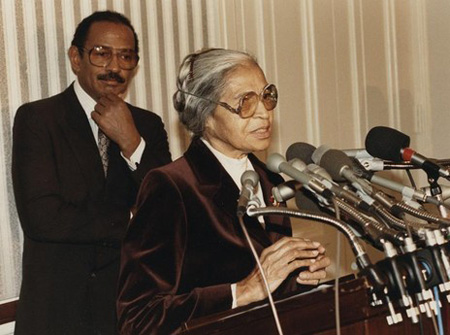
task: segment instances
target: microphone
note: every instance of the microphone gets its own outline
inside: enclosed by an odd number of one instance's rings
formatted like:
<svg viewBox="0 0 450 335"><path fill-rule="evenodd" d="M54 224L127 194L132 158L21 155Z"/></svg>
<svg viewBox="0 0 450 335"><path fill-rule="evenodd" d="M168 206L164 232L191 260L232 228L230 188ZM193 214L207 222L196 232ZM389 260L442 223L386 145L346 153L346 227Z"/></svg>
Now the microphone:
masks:
<svg viewBox="0 0 450 335"><path fill-rule="evenodd" d="M358 177L364 178L375 184L397 192L403 196L409 199L414 199L423 202L427 202L435 205L439 205L442 203L434 197L427 195L425 191L415 189L399 183L392 180L381 177L372 172L367 171L359 162L358 160L353 160L353 170Z"/></svg>
<svg viewBox="0 0 450 335"><path fill-rule="evenodd" d="M284 202L292 198L296 195L297 191L301 189L302 188L302 184L294 180L290 180L288 181L283 183L276 186L272 188L272 194L275 200L279 203Z"/></svg>
<svg viewBox="0 0 450 335"><path fill-rule="evenodd" d="M369 182L358 177L351 167L353 164L351 159L343 152L339 150L335 149L331 149L323 144L314 152L312 156L312 160L318 165L324 168L331 175L332 179L338 182L350 181L351 183L355 183L360 185L368 194L372 193L372 187Z"/></svg>
<svg viewBox="0 0 450 335"><path fill-rule="evenodd" d="M286 152L286 159L289 161L296 158L302 161L307 165L313 163L312 159L311 159L313 152L317 149L312 145L307 143L301 142L297 142L292 144L288 147L288 148Z"/></svg>
<svg viewBox="0 0 450 335"><path fill-rule="evenodd" d="M378 126L373 128L367 133L365 141L365 145L366 149L370 155L383 159L397 162L399 161L403 161L401 154L401 149L408 147L410 143L410 137L398 131L398 130L387 127L382 126Z"/></svg>
<svg viewBox="0 0 450 335"><path fill-rule="evenodd" d="M378 223L375 219L371 219L367 216L359 212L358 209L368 212L374 211L373 207L358 197L351 192L340 187L332 181L332 179L322 167L312 163L307 166L296 157L288 162L291 166L295 167L297 161L303 164L298 164L300 171L305 173L313 178L323 186L332 192L333 196L335 196L336 205L354 219L354 220L359 226L371 239L375 247L379 248L380 242L386 239L393 241L396 245L401 244L404 238L403 233L396 231ZM296 199L297 207L299 208L303 207L303 201L298 197L299 193L295 194L295 191L291 190L290 195L294 192ZM340 200L341 198L346 201Z"/></svg>
<svg viewBox="0 0 450 335"><path fill-rule="evenodd" d="M374 174L371 178L367 178L373 183L385 187L389 189L397 192L410 199L413 199L433 204L437 206L441 205L441 203L436 197L428 196L425 192L403 185L392 180L377 176Z"/></svg>
<svg viewBox="0 0 450 335"><path fill-rule="evenodd" d="M330 199L333 195L330 191L319 182L315 180L310 176L302 172L287 162L286 161L283 156L277 153L274 153L269 156L266 164L267 168L273 172L280 173L284 173L293 179L303 184L305 187L310 189L327 199Z"/></svg>
<svg viewBox="0 0 450 335"><path fill-rule="evenodd" d="M334 180L341 178L344 178L351 182L354 187L360 190L380 203L391 211L396 215L400 215L400 213L407 213L413 216L429 221L441 223L449 227L450 223L449 220L427 212L416 209L403 203L399 203L395 202L379 190L374 188L370 182L358 177L353 170L349 167L352 162L343 152L335 149L328 149L324 145L315 151L312 157L315 160L328 171Z"/></svg>
<svg viewBox="0 0 450 335"><path fill-rule="evenodd" d="M341 197L360 208L366 210L368 209L367 204L361 199L354 195L350 192L340 187L331 180L335 178L332 178L327 171L318 165L313 163L315 157L312 156L317 155L315 147L309 144L299 142L291 145L286 152L286 156L293 167L295 167L301 171L307 173L315 179L317 180L334 194L339 197ZM306 166L303 162L303 159L311 162ZM288 193L292 195L292 191Z"/></svg>
<svg viewBox="0 0 450 335"><path fill-rule="evenodd" d="M366 150L373 156L392 161L409 161L413 164L423 169L425 172L438 175L448 179L450 177L450 173L447 169L413 150L414 149L409 148L410 140L409 136L389 127L379 126L371 129L367 135L365 142Z"/></svg>
<svg viewBox="0 0 450 335"><path fill-rule="evenodd" d="M242 188L238 202L237 209L237 216L242 217L245 215L249 201L253 199L254 191L259 182L259 177L256 172L251 170L247 170L242 174L241 179Z"/></svg>
<svg viewBox="0 0 450 335"><path fill-rule="evenodd" d="M314 152L312 156L313 161L327 170L335 181L348 181L359 191L364 200L371 204L373 203L373 198L378 201L391 210L395 204L392 200L385 196L381 191L374 189L371 183L366 180L359 177L350 166L352 166L352 161L344 152L334 149L330 149L326 146L323 145ZM372 199L367 198L368 195Z"/></svg>
<svg viewBox="0 0 450 335"><path fill-rule="evenodd" d="M359 162L363 166L365 170L370 171L396 170L403 169L420 169L416 166L409 162L397 162L387 161L370 155L366 149L344 149L343 152L348 156ZM443 162L447 162L446 160Z"/></svg>

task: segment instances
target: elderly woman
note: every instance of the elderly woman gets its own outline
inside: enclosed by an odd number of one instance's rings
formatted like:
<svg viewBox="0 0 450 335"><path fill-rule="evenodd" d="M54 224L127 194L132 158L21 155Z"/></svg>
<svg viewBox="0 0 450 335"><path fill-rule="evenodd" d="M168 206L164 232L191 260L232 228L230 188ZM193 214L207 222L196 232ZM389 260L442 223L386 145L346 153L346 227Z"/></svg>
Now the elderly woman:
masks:
<svg viewBox="0 0 450 335"><path fill-rule="evenodd" d="M222 311L265 299L267 295L261 276L238 221L236 210L241 186L240 177L245 170L255 170L261 178L257 193L263 204L269 204L271 187L283 181L280 176L269 171L251 152L267 150L270 143L274 110L278 97L276 86L269 83L254 58L243 52L221 49L209 49L188 55L180 66L177 82L178 89L174 96L174 105L181 121L193 135L192 143L183 157L166 166L151 171L144 180L137 201L137 209L123 244L118 303L119 324L122 334L167 334L179 332L183 322L205 315ZM331 261L324 255L325 249L319 243L300 238L284 237L278 232L291 230L289 220L280 216L266 217L260 220L245 216L245 224L266 274L270 289L276 295L292 292L301 285L316 285L326 274L325 269Z"/></svg>

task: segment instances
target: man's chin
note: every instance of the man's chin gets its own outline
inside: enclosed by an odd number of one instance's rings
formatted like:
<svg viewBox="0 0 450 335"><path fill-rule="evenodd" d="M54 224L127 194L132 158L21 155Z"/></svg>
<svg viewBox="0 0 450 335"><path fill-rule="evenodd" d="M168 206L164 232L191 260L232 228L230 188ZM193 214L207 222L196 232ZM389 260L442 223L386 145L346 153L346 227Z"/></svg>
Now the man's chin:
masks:
<svg viewBox="0 0 450 335"><path fill-rule="evenodd" d="M105 94L114 94L122 97L124 94L125 96L126 88L124 85L103 85L103 90Z"/></svg>

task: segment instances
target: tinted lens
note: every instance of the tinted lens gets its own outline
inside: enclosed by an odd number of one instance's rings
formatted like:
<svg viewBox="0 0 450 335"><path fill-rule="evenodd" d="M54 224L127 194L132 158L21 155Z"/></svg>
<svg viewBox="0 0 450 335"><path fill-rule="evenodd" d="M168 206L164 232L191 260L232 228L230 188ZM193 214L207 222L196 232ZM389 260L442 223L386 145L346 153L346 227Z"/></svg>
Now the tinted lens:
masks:
<svg viewBox="0 0 450 335"><path fill-rule="evenodd" d="M261 100L266 110L270 111L274 109L277 105L278 98L278 94L277 89L275 85L271 84L266 87L263 91L259 97L255 92L250 92L246 94L243 98L241 98L238 110L241 117L246 118L251 117L256 111L259 100Z"/></svg>
<svg viewBox="0 0 450 335"><path fill-rule="evenodd" d="M239 106L239 113L242 118L246 118L251 116L255 113L259 100L259 99L258 95L254 92L250 92L241 98Z"/></svg>
<svg viewBox="0 0 450 335"><path fill-rule="evenodd" d="M264 105L267 110L273 110L277 105L278 98L278 94L277 89L275 85L271 84L263 91L262 96L262 101Z"/></svg>

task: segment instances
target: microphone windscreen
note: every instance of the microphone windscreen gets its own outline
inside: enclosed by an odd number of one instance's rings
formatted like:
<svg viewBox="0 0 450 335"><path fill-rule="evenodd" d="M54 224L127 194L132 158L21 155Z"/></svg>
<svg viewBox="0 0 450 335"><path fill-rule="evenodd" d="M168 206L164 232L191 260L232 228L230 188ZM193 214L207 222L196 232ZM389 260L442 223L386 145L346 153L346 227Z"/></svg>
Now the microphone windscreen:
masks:
<svg viewBox="0 0 450 335"><path fill-rule="evenodd" d="M333 149L328 149L321 157L320 162L320 166L322 167L331 175L332 179L338 182L342 182L346 180L345 178L341 176L341 171L344 166L351 168L352 162L350 158L343 152L339 150Z"/></svg>
<svg viewBox="0 0 450 335"><path fill-rule="evenodd" d="M322 157L327 151L331 150L331 148L325 145L321 145L314 151L311 157L313 162L318 165L322 167L321 162Z"/></svg>
<svg viewBox="0 0 450 335"><path fill-rule="evenodd" d="M266 165L269 170L276 173L281 173L280 166L285 160L283 156L277 153L270 154L266 162Z"/></svg>
<svg viewBox="0 0 450 335"><path fill-rule="evenodd" d="M259 176L255 171L251 170L246 170L241 176L241 184L244 185L247 183L250 183L254 188L259 182Z"/></svg>
<svg viewBox="0 0 450 335"><path fill-rule="evenodd" d="M288 148L286 152L286 159L289 161L296 158L302 160L305 164L309 164L313 163L311 157L313 153L316 149L313 145L307 143L301 142L298 142L291 144Z"/></svg>
<svg viewBox="0 0 450 335"><path fill-rule="evenodd" d="M371 129L368 133L365 140L365 146L368 153L373 156L386 160L394 161L395 162L399 161L403 161L401 154L401 149L409 147L410 141L410 137L403 133L395 129L383 126L378 126Z"/></svg>

